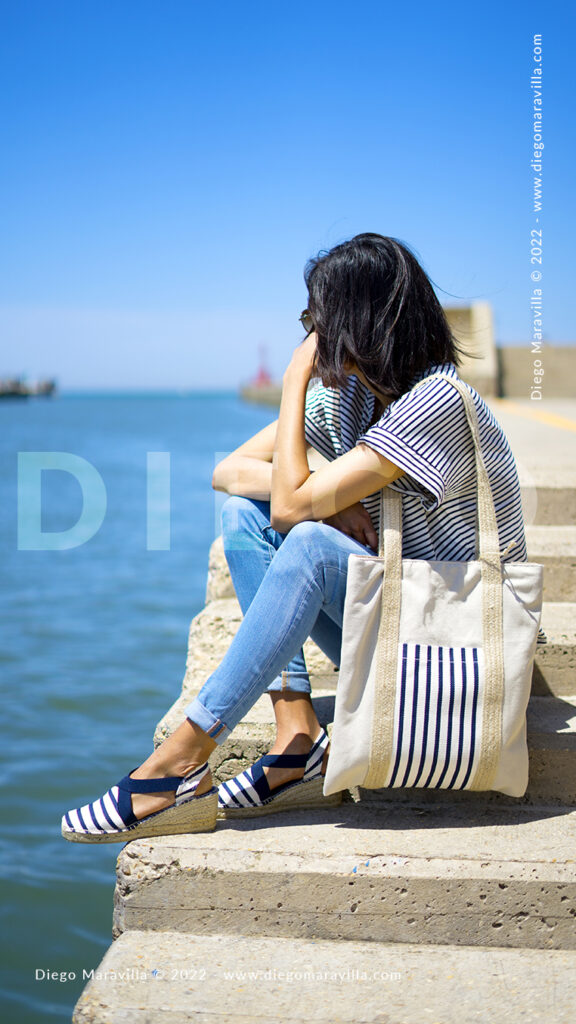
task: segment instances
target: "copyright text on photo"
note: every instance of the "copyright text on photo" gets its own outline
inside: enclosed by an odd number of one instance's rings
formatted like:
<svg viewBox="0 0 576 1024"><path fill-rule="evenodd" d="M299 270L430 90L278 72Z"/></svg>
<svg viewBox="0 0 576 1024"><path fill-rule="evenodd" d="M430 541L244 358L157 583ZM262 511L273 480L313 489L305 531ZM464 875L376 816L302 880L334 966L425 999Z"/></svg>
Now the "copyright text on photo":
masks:
<svg viewBox="0 0 576 1024"><path fill-rule="evenodd" d="M543 302L542 274L543 256L543 234L540 220L543 198L543 152L544 148L543 133L543 51L541 34L534 34L532 42L532 66L530 84L532 95L532 146L530 167L533 172L532 183L532 203L534 220L530 235L530 256L532 291L530 300L531 324L532 382L530 388L530 400L542 400L544 369L542 358L543 324L542 308Z"/></svg>

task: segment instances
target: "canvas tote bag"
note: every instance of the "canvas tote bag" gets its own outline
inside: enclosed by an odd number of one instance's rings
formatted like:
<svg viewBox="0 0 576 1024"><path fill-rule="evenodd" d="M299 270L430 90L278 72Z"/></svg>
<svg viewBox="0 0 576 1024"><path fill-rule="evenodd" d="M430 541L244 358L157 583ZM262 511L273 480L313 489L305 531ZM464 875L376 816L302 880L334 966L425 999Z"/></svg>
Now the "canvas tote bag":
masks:
<svg viewBox="0 0 576 1024"><path fill-rule="evenodd" d="M378 557L350 554L344 612L342 651L330 753L324 787L325 796L357 785L368 788L395 787L494 790L520 798L528 784L526 716L542 603L542 566L520 562L502 564L493 497L482 455L476 411L471 394L460 380L436 373L456 388L462 397L475 448L478 498L476 560L468 562L432 561L402 558L402 496L388 487L381 494L380 544Z"/></svg>

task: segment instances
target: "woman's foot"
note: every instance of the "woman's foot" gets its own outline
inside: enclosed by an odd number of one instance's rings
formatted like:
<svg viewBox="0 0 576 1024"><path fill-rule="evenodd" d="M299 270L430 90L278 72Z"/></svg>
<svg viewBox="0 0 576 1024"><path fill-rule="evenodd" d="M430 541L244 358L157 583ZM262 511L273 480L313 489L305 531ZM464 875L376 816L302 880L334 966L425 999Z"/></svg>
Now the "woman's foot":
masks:
<svg viewBox="0 0 576 1024"><path fill-rule="evenodd" d="M253 765L235 777L221 784L218 791L219 813L224 817L252 817L291 808L325 806L340 803L341 793L325 799L323 792L323 776L325 769L329 740L322 728L307 753L271 753L261 758Z"/></svg>
<svg viewBox="0 0 576 1024"><path fill-rule="evenodd" d="M147 759L142 765L131 773L130 778L137 780L172 777L184 778L207 761L216 744L193 723L186 719ZM165 809L173 804L175 800L174 793L169 791L144 794L132 794L132 809L135 817L139 819ZM195 795L199 796L209 791L213 786L211 774L209 770L199 784Z"/></svg>
<svg viewBox="0 0 576 1024"><path fill-rule="evenodd" d="M286 744L282 743L278 737L268 753L268 757L279 757L281 766L265 765L264 770L271 792L287 783L300 780L304 774L305 767L282 767L281 759L285 756L301 755L307 759L316 741L320 741L325 733L320 726L314 737L300 733ZM321 769L321 776L325 775L329 751L329 743L323 750Z"/></svg>
<svg viewBox="0 0 576 1024"><path fill-rule="evenodd" d="M216 825L217 792L213 786L207 758L215 744L205 733L187 719L141 766L91 804L70 811L62 818L62 834L67 839L80 842L105 842L124 841L147 836L212 830Z"/></svg>
<svg viewBox="0 0 576 1024"><path fill-rule="evenodd" d="M295 691L271 691L271 696L276 724L277 733L275 742L267 756L280 756L309 755L314 743L324 732L318 720L309 694ZM273 790L284 784L301 779L305 770L300 767L273 767L268 765L263 768L270 788ZM326 746L321 774L325 774L328 750Z"/></svg>

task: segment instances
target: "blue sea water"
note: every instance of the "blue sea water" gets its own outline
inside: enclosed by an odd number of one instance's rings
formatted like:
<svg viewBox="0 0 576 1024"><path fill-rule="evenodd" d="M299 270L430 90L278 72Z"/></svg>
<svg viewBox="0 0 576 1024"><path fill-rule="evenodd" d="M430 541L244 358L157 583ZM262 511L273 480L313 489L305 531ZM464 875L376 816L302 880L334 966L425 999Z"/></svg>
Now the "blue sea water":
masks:
<svg viewBox="0 0 576 1024"><path fill-rule="evenodd" d="M273 410L248 405L229 393L183 395L64 395L51 400L0 401L0 670L3 716L0 771L2 780L0 866L3 947L0 988L3 1024L37 1024L44 1021L68 1021L84 983L83 972L96 968L110 942L117 845L89 846L66 843L60 836L60 814L93 798L137 764L151 748L154 726L178 695L184 670L189 622L204 604L208 551L217 532L221 497L210 489L215 461L276 417ZM25 525L27 462L18 463L18 452L63 452L82 457L100 475L108 504L99 532L79 546L59 550L21 550L18 531L18 481L21 489L21 525ZM82 488L72 473L53 469L41 473L41 544L74 527L83 509ZM170 453L170 504L164 479L159 538L170 525L170 550L147 549L147 456L149 452Z"/></svg>

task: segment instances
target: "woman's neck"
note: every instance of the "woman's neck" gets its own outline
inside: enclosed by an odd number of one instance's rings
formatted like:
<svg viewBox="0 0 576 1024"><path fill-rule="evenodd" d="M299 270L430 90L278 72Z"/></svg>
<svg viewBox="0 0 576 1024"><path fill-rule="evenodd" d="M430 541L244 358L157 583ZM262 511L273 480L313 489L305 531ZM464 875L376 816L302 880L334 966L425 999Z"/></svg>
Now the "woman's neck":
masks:
<svg viewBox="0 0 576 1024"><path fill-rule="evenodd" d="M375 410L379 403L382 410L390 403L391 399L376 390L366 379L362 372L355 366L350 372L359 379L370 392L374 395L376 400L375 405Z"/></svg>

